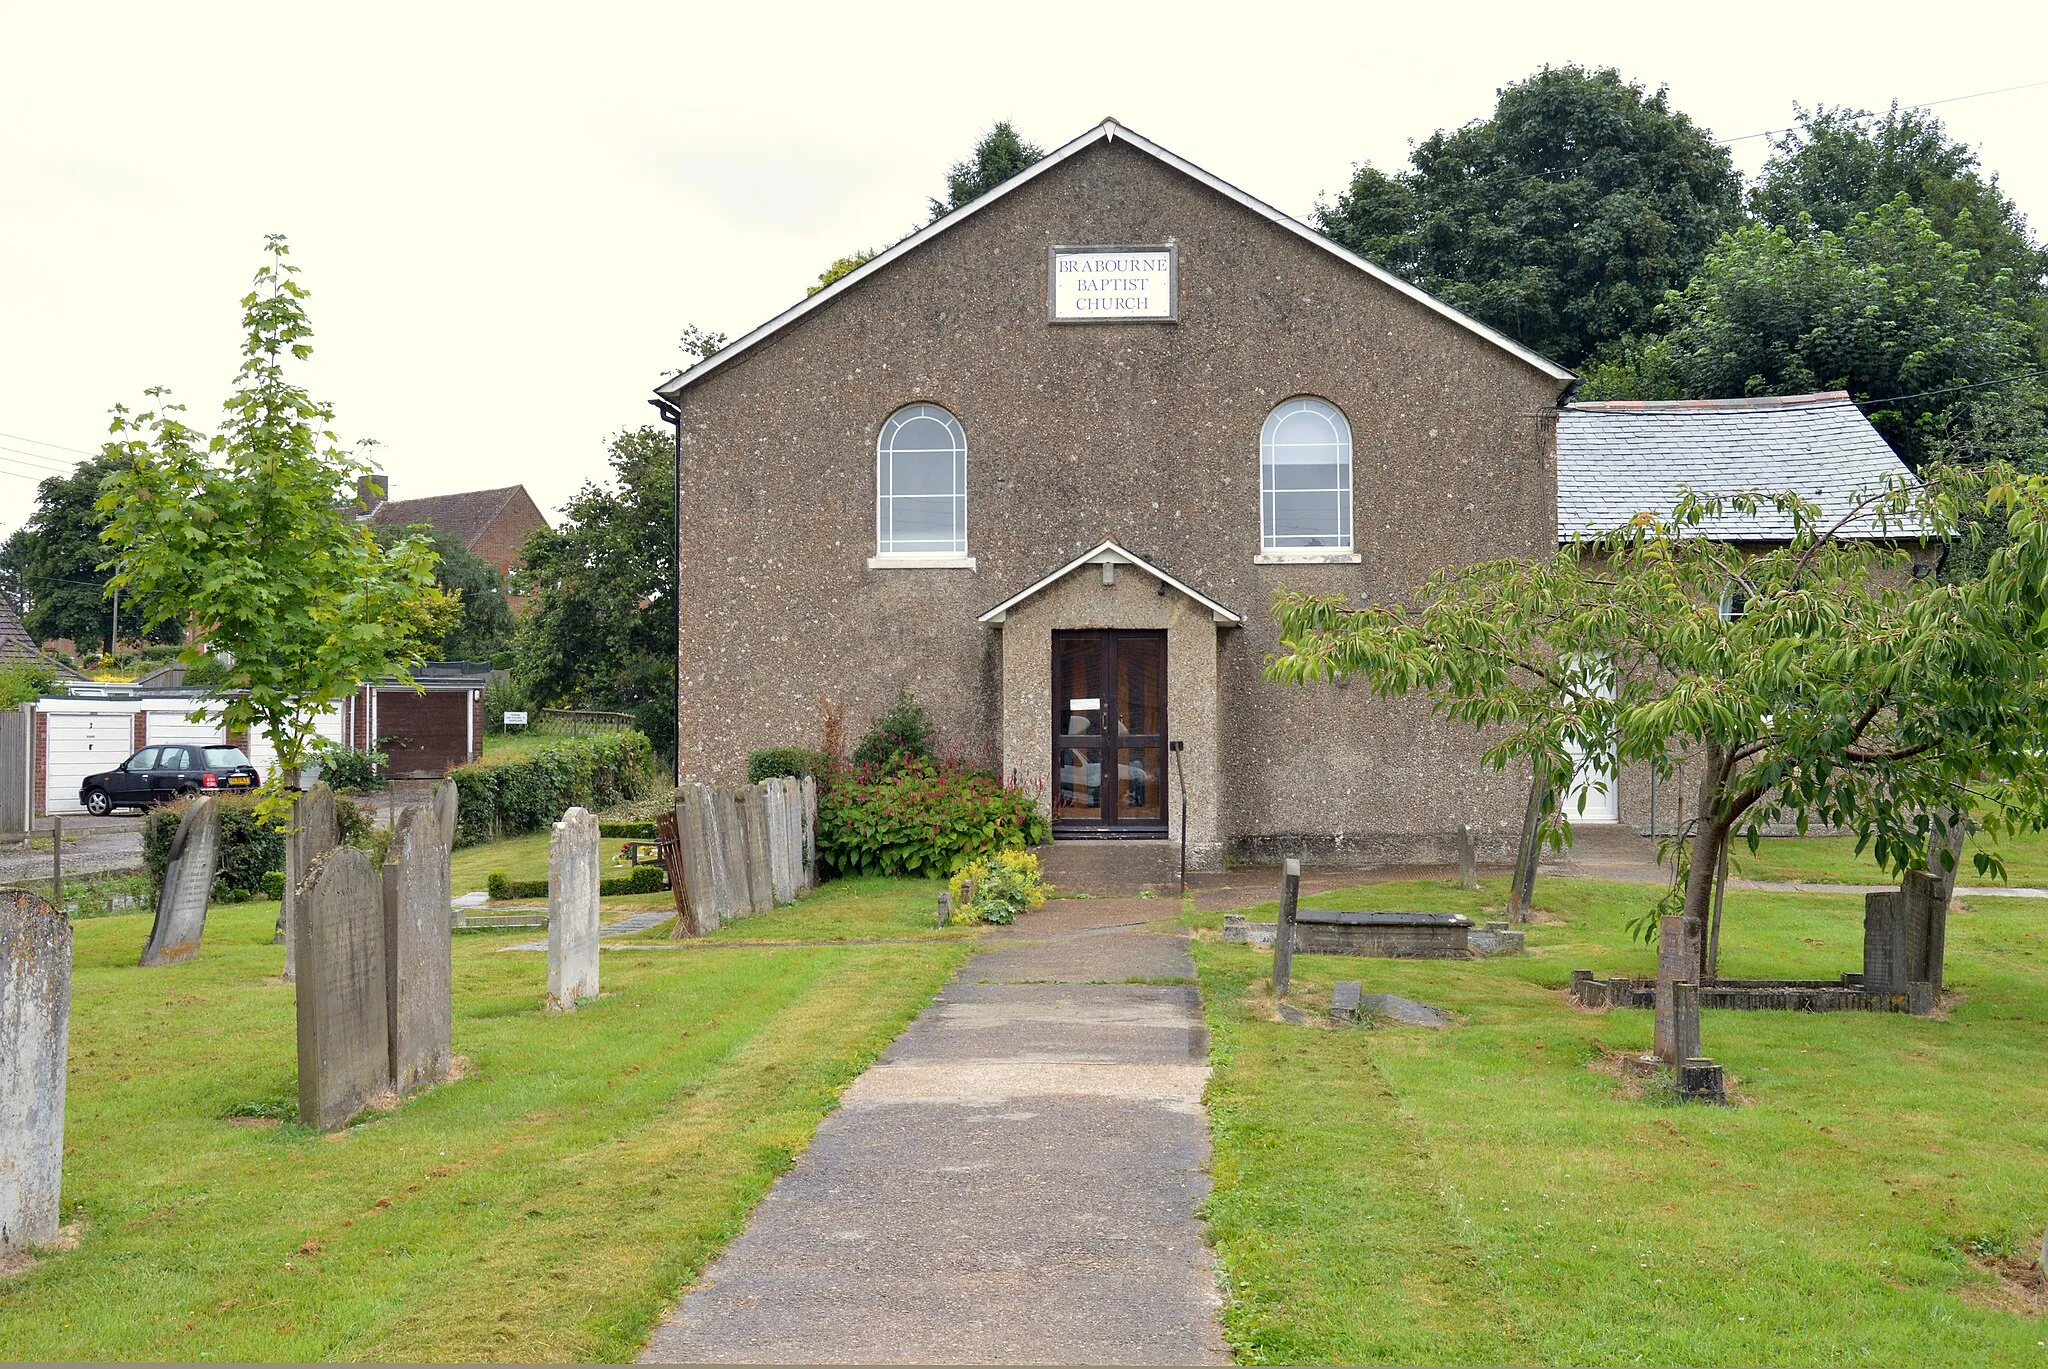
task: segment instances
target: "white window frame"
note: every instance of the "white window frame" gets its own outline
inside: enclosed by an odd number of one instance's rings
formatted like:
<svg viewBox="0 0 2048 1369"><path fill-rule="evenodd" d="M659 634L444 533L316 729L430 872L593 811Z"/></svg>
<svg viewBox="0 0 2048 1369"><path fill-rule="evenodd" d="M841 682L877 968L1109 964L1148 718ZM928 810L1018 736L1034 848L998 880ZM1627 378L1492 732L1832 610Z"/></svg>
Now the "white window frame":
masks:
<svg viewBox="0 0 2048 1369"><path fill-rule="evenodd" d="M1352 437L1348 417L1338 406L1316 395L1295 395L1272 408L1260 429L1259 502L1260 550L1254 559L1254 564L1358 564L1363 559L1355 548L1354 494L1355 474ZM1341 495L1341 543L1324 546L1283 545L1274 529L1274 500L1280 492L1272 484L1274 434L1280 423L1292 413L1306 409L1335 420L1342 471L1342 486L1324 489L1289 491L1285 493L1332 494Z"/></svg>
<svg viewBox="0 0 2048 1369"><path fill-rule="evenodd" d="M975 570L976 562L967 549L967 442L960 418L943 406L922 401L900 406L889 415L878 434L876 445L876 552L868 561L869 569L950 568ZM955 458L958 483L956 492L940 495L898 495L893 493L894 475L888 464L895 454L890 441L907 419L940 417L956 439ZM959 515L954 547L941 550L898 550L892 545L891 518L894 503L901 499L942 500L954 501Z"/></svg>

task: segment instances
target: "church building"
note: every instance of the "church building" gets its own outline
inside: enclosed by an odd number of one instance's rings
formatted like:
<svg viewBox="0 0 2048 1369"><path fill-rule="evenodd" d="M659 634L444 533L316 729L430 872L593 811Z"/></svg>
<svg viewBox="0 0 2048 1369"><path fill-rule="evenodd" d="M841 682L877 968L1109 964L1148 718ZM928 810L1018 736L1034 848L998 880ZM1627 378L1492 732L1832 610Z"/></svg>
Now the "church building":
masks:
<svg viewBox="0 0 2048 1369"><path fill-rule="evenodd" d="M1192 867L1297 854L1324 865L1446 858L1466 822L1490 859L1510 851L1526 797L1526 776L1483 769L1471 730L1433 718L1425 699L1381 700L1360 686L1278 687L1260 676L1277 643L1271 603L1283 588L1339 593L1359 604L1399 602L1443 566L1549 553L1559 545L1557 427L1573 374L1357 256L1238 188L1110 119L660 386L657 399L678 429L678 750L683 775L731 785L756 748L821 745L829 716L853 739L905 689L928 710L946 750L992 765L1040 797L1059 838L1180 839L1183 816Z"/></svg>

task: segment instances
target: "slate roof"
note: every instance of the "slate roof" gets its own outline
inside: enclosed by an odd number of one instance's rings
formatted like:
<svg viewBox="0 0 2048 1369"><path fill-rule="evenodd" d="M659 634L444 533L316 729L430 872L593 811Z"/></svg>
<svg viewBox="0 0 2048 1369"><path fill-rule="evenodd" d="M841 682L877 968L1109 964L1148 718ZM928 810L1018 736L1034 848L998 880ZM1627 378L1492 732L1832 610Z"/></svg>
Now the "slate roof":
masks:
<svg viewBox="0 0 2048 1369"><path fill-rule="evenodd" d="M1858 495L1875 492L1887 478L1909 474L1906 467L1843 390L1806 395L1733 400L1617 401L1566 404L1560 413L1557 434L1559 540L1610 531L1642 512L1669 514L1683 489L1728 495L1754 490L1770 495L1790 488L1835 518L1849 511ZM1701 524L1702 535L1733 541L1782 541L1794 533L1790 517L1768 509L1753 517L1733 513ZM1841 535L1864 538L1886 537L1872 522L1860 520Z"/></svg>
<svg viewBox="0 0 2048 1369"><path fill-rule="evenodd" d="M12 604L0 596L0 663L23 661L39 662L49 665L63 678L82 680L86 678L82 673L45 654L27 632Z"/></svg>
<svg viewBox="0 0 2048 1369"><path fill-rule="evenodd" d="M428 523L436 532L455 538L469 549L505 508L524 493L523 486L516 486L405 500L383 502L370 514L367 521L374 524L402 527Z"/></svg>

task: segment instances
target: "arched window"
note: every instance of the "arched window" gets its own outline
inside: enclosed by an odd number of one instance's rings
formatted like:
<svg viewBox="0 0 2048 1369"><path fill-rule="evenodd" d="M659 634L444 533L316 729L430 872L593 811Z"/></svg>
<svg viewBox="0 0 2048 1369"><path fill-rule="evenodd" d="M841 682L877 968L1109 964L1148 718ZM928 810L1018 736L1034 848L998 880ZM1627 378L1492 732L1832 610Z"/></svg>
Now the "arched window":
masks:
<svg viewBox="0 0 2048 1369"><path fill-rule="evenodd" d="M1262 549L1270 554L1297 551L1349 552L1352 547L1352 491L1351 434L1343 413L1322 399L1295 398L1280 405L1268 417L1261 430L1261 485Z"/></svg>
<svg viewBox="0 0 2048 1369"><path fill-rule="evenodd" d="M915 404L899 409L884 423L878 443L877 478L877 552L885 556L959 555L966 553L966 442L962 425L949 411L935 405Z"/></svg>

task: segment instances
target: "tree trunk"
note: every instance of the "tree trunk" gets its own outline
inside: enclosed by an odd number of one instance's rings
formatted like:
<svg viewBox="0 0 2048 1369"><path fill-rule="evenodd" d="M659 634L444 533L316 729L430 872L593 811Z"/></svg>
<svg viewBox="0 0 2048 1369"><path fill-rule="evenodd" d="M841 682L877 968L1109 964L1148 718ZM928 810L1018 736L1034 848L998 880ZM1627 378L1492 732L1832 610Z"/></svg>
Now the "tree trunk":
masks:
<svg viewBox="0 0 2048 1369"><path fill-rule="evenodd" d="M1544 778L1539 771L1534 775L1519 841L1508 899L1508 914L1510 922L1523 923L1529 919L1539 854L1542 806L1546 787Z"/></svg>
<svg viewBox="0 0 2048 1369"><path fill-rule="evenodd" d="M1695 836L1692 845L1683 913L1704 954L1707 927L1718 874L1732 817L1724 811L1726 797L1721 783L1726 753L1718 746L1707 747L1699 787ZM1706 965L1698 966L1699 977L1705 978Z"/></svg>

